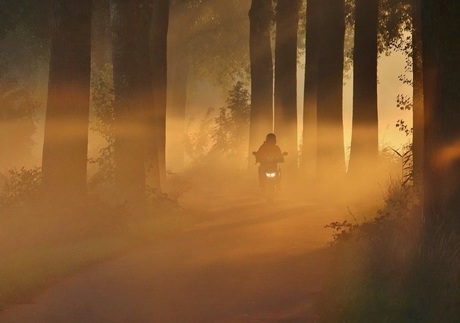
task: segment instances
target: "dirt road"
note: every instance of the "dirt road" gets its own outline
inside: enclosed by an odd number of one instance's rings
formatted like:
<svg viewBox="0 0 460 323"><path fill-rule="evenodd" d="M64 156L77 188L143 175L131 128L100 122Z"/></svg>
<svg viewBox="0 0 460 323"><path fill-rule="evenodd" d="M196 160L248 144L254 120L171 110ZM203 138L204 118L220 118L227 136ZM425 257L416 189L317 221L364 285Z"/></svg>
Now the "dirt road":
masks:
<svg viewBox="0 0 460 323"><path fill-rule="evenodd" d="M317 322L312 306L312 298L319 292L330 265L327 253L323 251L331 233L323 228L337 213L332 206L319 205L313 201L294 202L287 196L281 197L277 203L269 205L258 196L221 196L214 194L205 205L194 204L195 212L203 214L203 220L163 240L110 261L90 268L45 291L29 304L19 304L0 314L0 322L192 322Z"/></svg>

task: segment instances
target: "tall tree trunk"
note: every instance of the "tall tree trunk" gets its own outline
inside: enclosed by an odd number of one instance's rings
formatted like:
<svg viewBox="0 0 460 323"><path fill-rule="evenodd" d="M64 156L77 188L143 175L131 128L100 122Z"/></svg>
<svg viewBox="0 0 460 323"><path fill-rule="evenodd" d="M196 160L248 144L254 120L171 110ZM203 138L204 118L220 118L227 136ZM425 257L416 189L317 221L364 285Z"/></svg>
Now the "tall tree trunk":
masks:
<svg viewBox="0 0 460 323"><path fill-rule="evenodd" d="M154 62L151 53L151 32L153 17L153 5L152 0L137 0L143 5L138 7L138 29L137 38L138 44L139 68L140 85L138 90L142 114L145 118L143 128L142 138L145 150L146 166L146 175L147 184L156 190L161 191L160 177L159 158L157 136L158 126L157 128L156 107L153 92L153 85L154 75L152 66Z"/></svg>
<svg viewBox="0 0 460 323"><path fill-rule="evenodd" d="M423 106L423 76L422 53L421 17L420 6L420 0L412 0L412 22L413 26L412 33L412 57L413 79L413 141L412 145L413 157L413 177L415 186L419 188L422 182L423 148L424 107Z"/></svg>
<svg viewBox="0 0 460 323"><path fill-rule="evenodd" d="M111 63L112 58L111 55L112 51L111 44L110 13L110 0L93 0L92 38L92 63L97 70L102 69L105 64Z"/></svg>
<svg viewBox="0 0 460 323"><path fill-rule="evenodd" d="M291 154L289 159L291 166L296 166L298 150L297 145L297 42L297 36L300 4L300 0L278 0L276 8L276 31L275 54L275 87L274 91L275 105L275 131L279 134L278 138L282 148Z"/></svg>
<svg viewBox="0 0 460 323"><path fill-rule="evenodd" d="M185 148L184 142L185 138L185 124L186 112L187 92L188 78L190 63L188 44L186 42L181 44L170 44L168 50L171 63L168 70L168 100L167 123L167 139L166 164L174 170L180 169L184 167Z"/></svg>
<svg viewBox="0 0 460 323"><path fill-rule="evenodd" d="M317 166L318 174L321 178L334 180L344 175L345 171L344 143L343 138L343 117L342 113L343 97L344 41L345 28L344 17L344 0L322 0L322 14L321 28L322 32L320 46L320 53L318 77L317 100Z"/></svg>
<svg viewBox="0 0 460 323"><path fill-rule="evenodd" d="M251 106L250 119L249 142L249 151L257 150L267 134L273 131L273 66L270 29L271 25L272 9L272 0L253 0L249 13L250 23L250 36L249 41L250 45L251 89ZM249 154L249 165L253 164L252 156Z"/></svg>
<svg viewBox="0 0 460 323"><path fill-rule="evenodd" d="M315 175L316 169L316 152L317 100L317 88L318 68L321 33L321 0L308 0L306 10L306 33L305 66L304 100L303 125L302 154L301 165L306 175L310 177Z"/></svg>
<svg viewBox="0 0 460 323"><path fill-rule="evenodd" d="M167 39L169 20L169 14L170 0L154 0L154 12L151 37L151 47L153 82L153 99L156 115L156 132L159 167L160 185L160 189L165 186L166 174L166 163L165 159L166 149L166 116L167 94Z"/></svg>
<svg viewBox="0 0 460 323"><path fill-rule="evenodd" d="M67 194L83 194L86 190L88 136L91 58L91 20L92 0L73 1L69 0L59 0L54 3L54 27L51 46L48 98L46 114L42 167L44 188L49 192Z"/></svg>
<svg viewBox="0 0 460 323"><path fill-rule="evenodd" d="M424 90L425 123L424 134L424 215L428 221L433 220L437 217L442 217L444 222L451 220L455 222L457 233L460 229L460 222L458 212L460 208L460 103L460 44L458 40L460 28L460 1L422 0L422 31Z"/></svg>
<svg viewBox="0 0 460 323"><path fill-rule="evenodd" d="M377 60L378 56L377 41L378 14L379 0L356 0L354 45L353 64L353 112L352 135L351 150L349 166L349 173L353 176L363 175L363 178L371 179L370 174L374 174L376 170L378 154L378 122L377 99Z"/></svg>
<svg viewBox="0 0 460 323"><path fill-rule="evenodd" d="M137 37L139 30L138 1L111 0L112 29L113 41L113 66L115 101L114 111L115 127L115 177L119 198L134 202L143 201L145 197L145 146L143 141L145 128L144 117L141 106L139 89L143 87L140 75L141 68L138 41Z"/></svg>
<svg viewBox="0 0 460 323"><path fill-rule="evenodd" d="M191 62L190 61L190 36L191 28L184 28L184 26L192 26L196 23L197 15L196 9L188 6L183 3L176 3L174 6L174 15L171 15L168 26L169 32L167 47L168 60L167 81L167 100L166 163L167 168L176 171L184 168L185 156L185 144L186 110L188 81Z"/></svg>

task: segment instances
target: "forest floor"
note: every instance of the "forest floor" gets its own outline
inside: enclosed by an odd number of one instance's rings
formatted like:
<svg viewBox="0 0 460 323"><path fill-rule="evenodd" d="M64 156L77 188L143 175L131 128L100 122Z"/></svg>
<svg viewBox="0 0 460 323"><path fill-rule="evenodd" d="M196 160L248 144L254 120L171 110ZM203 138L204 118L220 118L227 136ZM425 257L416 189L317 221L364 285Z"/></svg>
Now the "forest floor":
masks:
<svg viewBox="0 0 460 323"><path fill-rule="evenodd" d="M326 244L331 240L331 233L324 225L343 218L344 208L332 203L327 204L312 197L300 198L283 190L275 203L267 203L255 188L224 190L203 190L183 195L182 204L186 212L197 219L170 233L115 258L89 267L63 280L41 292L28 302L11 306L0 314L0 322L220 322L315 322L319 320L313 306L313 299L320 293L327 278L332 258Z"/></svg>

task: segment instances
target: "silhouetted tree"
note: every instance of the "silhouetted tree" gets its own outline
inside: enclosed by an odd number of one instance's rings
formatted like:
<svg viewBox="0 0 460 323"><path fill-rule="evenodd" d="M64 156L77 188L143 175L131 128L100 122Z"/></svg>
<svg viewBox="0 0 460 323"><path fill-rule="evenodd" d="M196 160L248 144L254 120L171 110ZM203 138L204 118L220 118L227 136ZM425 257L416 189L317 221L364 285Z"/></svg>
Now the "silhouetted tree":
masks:
<svg viewBox="0 0 460 323"><path fill-rule="evenodd" d="M198 14L197 14L200 4L195 2L173 1L169 24L170 34L174 37L170 37L167 44L168 63L167 78L167 137L166 158L168 166L173 169L177 169L184 166L185 148L184 144L185 134L185 126L187 95L187 89L189 82L189 76L191 68L190 47L190 41L196 22Z"/></svg>
<svg viewBox="0 0 460 323"><path fill-rule="evenodd" d="M306 10L306 29L305 68L305 73L303 115L303 132L301 161L301 165L306 174L311 175L315 174L316 164L316 155L317 97L317 80L318 76L319 48L321 33L321 0L308 0Z"/></svg>
<svg viewBox="0 0 460 323"><path fill-rule="evenodd" d="M460 1L421 0L423 50L424 100L425 111L424 118L425 130L424 137L425 141L424 150L424 215L430 225L436 218L442 218L445 223L452 220L458 233L460 226L458 213L460 209L460 126L460 55L460 44L458 40L460 35Z"/></svg>
<svg viewBox="0 0 460 323"><path fill-rule="evenodd" d="M421 21L420 0L380 0L379 31L379 51L394 49L401 51L406 55L407 69L412 71L412 79L399 76L404 83L412 86L412 102L409 97L399 96L398 106L402 109L412 109L413 113L413 125L412 129L402 127L399 129L412 133L413 139L412 143L413 171L412 175L415 185L420 186L422 181L423 151L423 130L424 126L423 97L423 79L422 58ZM412 37L407 37L409 32Z"/></svg>
<svg viewBox="0 0 460 323"><path fill-rule="evenodd" d="M296 166L298 148L297 147L297 36L299 16L300 0L278 0L276 8L276 31L275 54L275 87L274 91L275 107L275 130L278 134L280 144L283 148L291 153L290 161Z"/></svg>
<svg viewBox="0 0 460 323"><path fill-rule="evenodd" d="M234 161L238 161L243 159L247 150L249 118L250 112L249 93L242 82L237 82L228 94L227 102L227 106L219 109L218 115L215 119L216 126L213 132L212 137L214 143L211 149L211 153L216 152ZM259 137L259 144L261 140Z"/></svg>
<svg viewBox="0 0 460 323"><path fill-rule="evenodd" d="M267 133L272 132L273 126L273 67L270 31L273 11L272 10L272 0L253 0L249 13L250 23L250 33L249 37L250 51L251 99L249 145L249 151L256 150ZM253 165L253 160L249 159L249 163Z"/></svg>
<svg viewBox="0 0 460 323"><path fill-rule="evenodd" d="M378 154L378 121L377 98L377 68L378 50L377 37L379 9L379 0L356 0L354 45L353 64L353 112L352 135L351 149L349 167L349 172L353 175L364 172L365 177L369 179L369 173L375 173Z"/></svg>
<svg viewBox="0 0 460 323"><path fill-rule="evenodd" d="M166 108L167 86L167 38L169 22L169 14L170 0L154 0L153 15L153 20L151 38L151 52L153 91L153 104L155 111L155 118L156 138L158 154L160 184L160 188L164 186L166 177L166 163L165 159L166 149Z"/></svg>
<svg viewBox="0 0 460 323"><path fill-rule="evenodd" d="M140 84L138 90L140 108L145 119L145 123L143 127L142 139L145 149L146 167L148 184L159 191L161 190L160 175L158 141L158 128L153 90L155 75L153 66L155 62L152 58L151 30L153 25L158 21L153 22L154 3L150 0L139 0L137 24L138 22L137 42L139 61L139 70Z"/></svg>
<svg viewBox="0 0 460 323"><path fill-rule="evenodd" d="M92 63L94 68L99 70L104 68L105 64L111 63L111 58L112 54L111 50L111 39L110 16L110 0L93 0L93 8L92 31Z"/></svg>
<svg viewBox="0 0 460 323"><path fill-rule="evenodd" d="M145 130L146 124L141 97L144 84L141 70L150 69L140 65L141 61L138 34L139 30L139 1L111 0L113 64L114 92L115 96L114 111L114 127L115 181L120 198L130 201L136 201L143 200L145 196Z"/></svg>
<svg viewBox="0 0 460 323"><path fill-rule="evenodd" d="M188 0L184 1L176 0L171 2L168 43L168 138L167 157L169 166L176 169L184 166L184 131L188 90L197 80L208 81L214 85L229 89L236 78L245 78L249 69L247 30L246 10L244 6L247 0ZM235 19L239 19L236 25Z"/></svg>
<svg viewBox="0 0 460 323"><path fill-rule="evenodd" d="M86 189L87 159L90 83L91 19L92 0L84 0L76 2L69 0L59 0L54 3L53 35L52 36L47 108L46 113L42 167L44 188L50 192L68 194L82 194Z"/></svg>
<svg viewBox="0 0 460 323"><path fill-rule="evenodd" d="M338 178L334 175L342 176L345 172L344 142L343 139L343 119L342 114L343 92L344 48L344 35L345 31L344 12L344 0L322 0L322 17L321 28L322 32L320 46L320 52L318 78L317 99L317 161L318 173L321 177Z"/></svg>
<svg viewBox="0 0 460 323"><path fill-rule="evenodd" d="M226 102L226 106L220 107L216 116L214 116L215 108L209 108L199 125L198 131L188 131L185 143L186 152L194 166L204 167L217 169L221 167L225 168L229 166L233 169L245 166L249 131L250 107L250 95L246 85L238 80L228 94Z"/></svg>
<svg viewBox="0 0 460 323"><path fill-rule="evenodd" d="M53 8L45 1L23 0L2 0L0 6L0 127L0 151L4 152L0 155L0 168L4 170L10 168L34 165L36 161L32 149L37 142L43 142L33 137L37 127L39 112L45 106L47 93L43 91L43 79L48 71L50 44L50 15Z"/></svg>
<svg viewBox="0 0 460 323"><path fill-rule="evenodd" d="M422 183L423 157L423 138L424 118L423 95L423 77L422 54L422 41L420 0L412 0L412 66L413 78L412 82L413 88L413 140L412 146L413 154L413 176L414 182L417 186Z"/></svg>

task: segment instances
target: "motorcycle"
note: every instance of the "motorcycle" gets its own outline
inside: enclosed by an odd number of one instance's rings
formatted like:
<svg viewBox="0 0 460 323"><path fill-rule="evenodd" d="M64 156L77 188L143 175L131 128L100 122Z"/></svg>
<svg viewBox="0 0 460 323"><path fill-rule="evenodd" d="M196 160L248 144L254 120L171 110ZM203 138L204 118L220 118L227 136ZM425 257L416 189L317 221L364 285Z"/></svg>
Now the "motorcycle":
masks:
<svg viewBox="0 0 460 323"><path fill-rule="evenodd" d="M261 189L265 196L267 200L271 202L275 198L277 190L279 191L281 183L281 169L278 164L279 162L278 158L266 157L265 160L260 162L259 169L259 182ZM256 158L257 163L257 153L253 151L253 154ZM284 151L283 156L287 156L289 154Z"/></svg>

